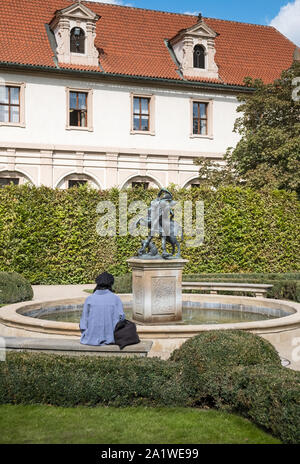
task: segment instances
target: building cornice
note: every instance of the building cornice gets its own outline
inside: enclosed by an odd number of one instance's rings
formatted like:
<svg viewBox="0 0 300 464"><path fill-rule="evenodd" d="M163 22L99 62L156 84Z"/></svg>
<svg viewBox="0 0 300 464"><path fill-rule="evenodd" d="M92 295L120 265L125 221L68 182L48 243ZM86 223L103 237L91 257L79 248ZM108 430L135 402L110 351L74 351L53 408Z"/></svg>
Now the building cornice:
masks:
<svg viewBox="0 0 300 464"><path fill-rule="evenodd" d="M8 62L0 62L0 69L5 70L11 70L20 71L18 70L43 72L71 76L83 76L95 78L100 80L107 79L116 80L116 79L133 82L144 82L178 86L187 88L217 90L241 93L251 93L256 89L249 87L229 84L200 81L192 81L185 79L173 79L153 77L131 75L111 73L87 70L73 69L46 66Z"/></svg>
<svg viewBox="0 0 300 464"><path fill-rule="evenodd" d="M117 147L88 146L84 145L80 146L76 145L49 144L35 143L20 143L11 141L13 142L0 142L0 150L11 150L9 149L37 152L41 151L54 152L68 152L72 153L77 152L81 152L92 155L93 154L98 155L108 153L113 153L117 155L136 155L159 156L167 157L170 156L174 156L182 158L194 158L201 157L223 160L223 154L214 152L189 151L185 150L167 150L135 148Z"/></svg>

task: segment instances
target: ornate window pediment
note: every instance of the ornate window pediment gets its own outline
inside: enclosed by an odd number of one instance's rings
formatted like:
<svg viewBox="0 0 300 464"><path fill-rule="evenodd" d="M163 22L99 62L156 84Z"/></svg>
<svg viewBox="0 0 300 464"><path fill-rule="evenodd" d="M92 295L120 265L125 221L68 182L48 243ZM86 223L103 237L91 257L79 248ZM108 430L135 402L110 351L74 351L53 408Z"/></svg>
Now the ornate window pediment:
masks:
<svg viewBox="0 0 300 464"><path fill-rule="evenodd" d="M99 53L94 43L96 35L96 22L101 18L79 1L64 9L57 11L50 24L50 26L55 36L57 45L56 54L59 63L79 64L80 65L98 66Z"/></svg>
<svg viewBox="0 0 300 464"><path fill-rule="evenodd" d="M184 76L197 77L218 78L218 67L215 61L215 38L219 35L207 25L201 17L195 25L189 28L179 31L179 33L170 40L170 44L180 65L180 68Z"/></svg>

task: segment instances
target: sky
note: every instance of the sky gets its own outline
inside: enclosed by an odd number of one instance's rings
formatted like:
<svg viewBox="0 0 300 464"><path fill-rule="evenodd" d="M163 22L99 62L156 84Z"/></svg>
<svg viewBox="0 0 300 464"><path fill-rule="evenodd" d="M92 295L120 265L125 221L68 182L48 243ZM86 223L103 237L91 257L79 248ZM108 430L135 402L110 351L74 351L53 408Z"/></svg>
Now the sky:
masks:
<svg viewBox="0 0 300 464"><path fill-rule="evenodd" d="M249 3L242 0L207 0L204 2L197 0L187 0L183 1L175 0L102 0L106 3L120 4L120 5L179 13L193 14L197 15L200 11L204 17L208 17L266 25L270 25L275 27L298 46L300 46L300 0L251 0ZM101 1L99 0L88 0L91 1Z"/></svg>

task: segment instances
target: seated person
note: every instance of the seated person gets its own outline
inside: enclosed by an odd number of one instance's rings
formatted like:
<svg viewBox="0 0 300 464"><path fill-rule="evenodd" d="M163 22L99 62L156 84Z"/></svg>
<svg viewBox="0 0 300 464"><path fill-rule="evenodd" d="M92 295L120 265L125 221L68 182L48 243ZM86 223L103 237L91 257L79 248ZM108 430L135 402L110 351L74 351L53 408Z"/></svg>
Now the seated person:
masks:
<svg viewBox="0 0 300 464"><path fill-rule="evenodd" d="M114 282L114 278L111 274L104 272L95 279L97 285L93 294L87 297L85 301L81 317L80 324L81 336L80 343L88 345L106 345L115 343L114 336L114 330L116 325L120 320L124 320L125 316L121 300L117 295L113 293L112 286Z"/></svg>

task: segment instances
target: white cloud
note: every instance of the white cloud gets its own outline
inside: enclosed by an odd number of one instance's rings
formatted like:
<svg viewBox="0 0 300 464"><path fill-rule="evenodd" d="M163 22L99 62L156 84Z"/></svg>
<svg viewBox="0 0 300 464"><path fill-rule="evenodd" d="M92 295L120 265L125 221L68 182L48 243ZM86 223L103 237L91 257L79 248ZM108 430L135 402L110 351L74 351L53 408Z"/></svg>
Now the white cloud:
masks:
<svg viewBox="0 0 300 464"><path fill-rule="evenodd" d="M187 11L182 13L186 15L191 15L196 16L200 13L197 11L189 12L191 11Z"/></svg>
<svg viewBox="0 0 300 464"><path fill-rule="evenodd" d="M292 2L290 2L281 8L278 14L275 18L271 20L270 25L276 28L298 46L300 46L300 0L295 0Z"/></svg>

